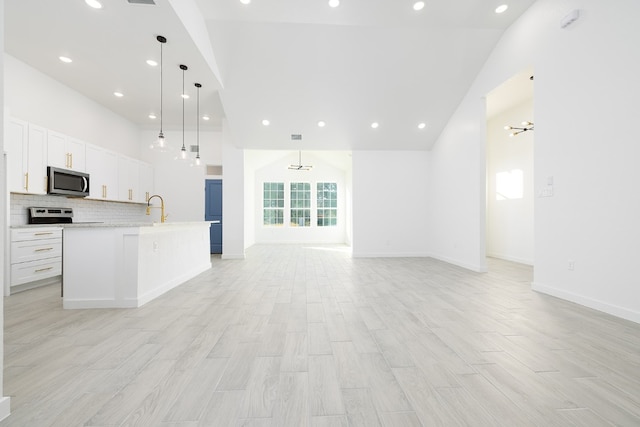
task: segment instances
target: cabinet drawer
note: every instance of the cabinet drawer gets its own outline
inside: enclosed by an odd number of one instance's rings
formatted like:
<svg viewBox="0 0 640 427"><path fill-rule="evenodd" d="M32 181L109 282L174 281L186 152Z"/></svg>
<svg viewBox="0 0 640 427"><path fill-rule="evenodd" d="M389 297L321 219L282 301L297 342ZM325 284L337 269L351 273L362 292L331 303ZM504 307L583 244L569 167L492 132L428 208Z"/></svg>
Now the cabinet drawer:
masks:
<svg viewBox="0 0 640 427"><path fill-rule="evenodd" d="M62 257L56 257L43 260L32 261L11 265L11 286L13 286L61 275L62 273Z"/></svg>
<svg viewBox="0 0 640 427"><path fill-rule="evenodd" d="M62 227L38 227L36 228L27 228L11 229L11 242L20 241L46 239L62 238Z"/></svg>
<svg viewBox="0 0 640 427"><path fill-rule="evenodd" d="M62 256L62 238L53 238L51 239L28 240L22 241L15 241L11 243L11 262L12 264L43 259L58 257Z"/></svg>

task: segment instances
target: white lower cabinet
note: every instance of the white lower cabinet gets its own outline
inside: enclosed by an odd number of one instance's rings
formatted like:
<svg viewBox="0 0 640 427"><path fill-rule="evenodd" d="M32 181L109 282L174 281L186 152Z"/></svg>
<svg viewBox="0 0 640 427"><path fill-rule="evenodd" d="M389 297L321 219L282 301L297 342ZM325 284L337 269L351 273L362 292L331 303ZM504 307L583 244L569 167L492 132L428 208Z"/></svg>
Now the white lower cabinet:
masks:
<svg viewBox="0 0 640 427"><path fill-rule="evenodd" d="M11 274L10 283L12 287L61 275L62 271L62 227L28 227L11 230Z"/></svg>

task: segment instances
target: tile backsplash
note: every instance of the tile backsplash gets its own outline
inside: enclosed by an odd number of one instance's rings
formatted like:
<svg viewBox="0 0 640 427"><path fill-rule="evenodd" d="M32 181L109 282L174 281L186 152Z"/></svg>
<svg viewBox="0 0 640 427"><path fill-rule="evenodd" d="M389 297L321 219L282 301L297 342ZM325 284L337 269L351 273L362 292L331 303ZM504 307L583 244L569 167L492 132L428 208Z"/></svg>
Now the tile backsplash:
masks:
<svg viewBox="0 0 640 427"><path fill-rule="evenodd" d="M44 195L33 195L10 193L10 225L15 226L28 224L28 216L27 207L51 207L72 208L74 212L73 222L111 222L115 223L132 222L153 222L153 216L146 216L146 204L113 202L80 198L72 198Z"/></svg>

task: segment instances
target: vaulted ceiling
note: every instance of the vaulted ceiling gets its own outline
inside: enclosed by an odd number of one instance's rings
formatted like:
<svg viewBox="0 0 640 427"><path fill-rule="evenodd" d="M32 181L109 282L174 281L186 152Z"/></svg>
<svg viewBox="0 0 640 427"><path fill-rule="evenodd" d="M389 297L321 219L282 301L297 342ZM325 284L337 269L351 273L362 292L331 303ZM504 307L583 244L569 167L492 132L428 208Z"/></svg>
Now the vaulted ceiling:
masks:
<svg viewBox="0 0 640 427"><path fill-rule="evenodd" d="M326 0L254 0L246 5L237 0L155 0L155 4L131 4L126 0L102 0L103 9L90 9L83 0L10 0L5 2L5 51L146 129L158 126L147 115L159 112L159 70L144 63L147 58L159 59L159 33L169 40L163 47L164 90L163 117L166 129L182 126L182 74L179 63L190 67L185 73L189 111L195 111L195 82L202 82L201 111L213 119L202 123L204 129L219 129L224 118L237 147L262 149L367 150L421 150L430 149L505 29L532 4L533 0L426 0L424 9L415 12L412 0L342 0L339 6L331 9ZM498 15L494 10L501 2L510 5L506 12ZM57 59L61 54L73 58L72 64L63 64ZM291 134L302 134L302 140L291 141ZM126 95L120 99L112 95L117 89Z"/></svg>

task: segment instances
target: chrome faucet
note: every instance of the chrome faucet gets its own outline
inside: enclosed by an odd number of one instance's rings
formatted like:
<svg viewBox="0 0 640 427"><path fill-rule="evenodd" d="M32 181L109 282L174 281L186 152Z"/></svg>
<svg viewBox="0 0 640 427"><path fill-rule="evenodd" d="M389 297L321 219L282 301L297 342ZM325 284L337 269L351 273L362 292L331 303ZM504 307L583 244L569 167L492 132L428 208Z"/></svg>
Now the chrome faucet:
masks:
<svg viewBox="0 0 640 427"><path fill-rule="evenodd" d="M155 194L155 195L150 196L147 201L146 215L150 215L152 206L150 204L151 199L155 197L159 198L161 203L160 210L161 208L161 218L160 216L161 223L164 223L168 215L165 215L165 207L163 198L159 195Z"/></svg>

